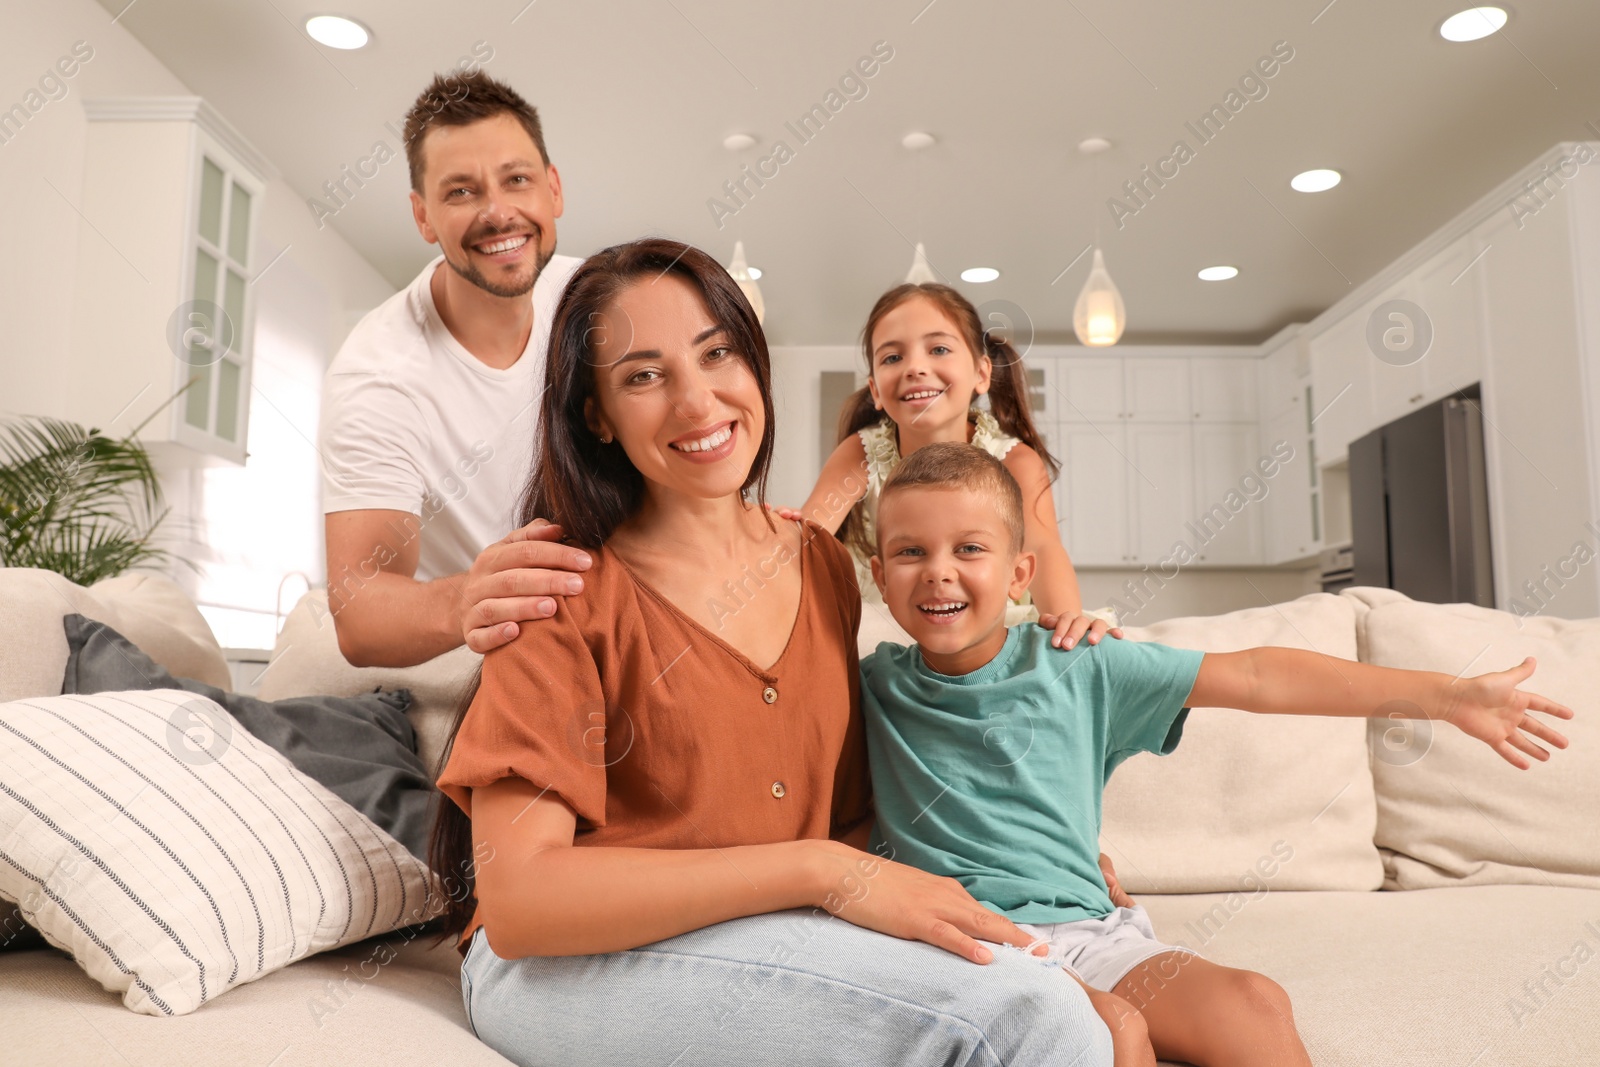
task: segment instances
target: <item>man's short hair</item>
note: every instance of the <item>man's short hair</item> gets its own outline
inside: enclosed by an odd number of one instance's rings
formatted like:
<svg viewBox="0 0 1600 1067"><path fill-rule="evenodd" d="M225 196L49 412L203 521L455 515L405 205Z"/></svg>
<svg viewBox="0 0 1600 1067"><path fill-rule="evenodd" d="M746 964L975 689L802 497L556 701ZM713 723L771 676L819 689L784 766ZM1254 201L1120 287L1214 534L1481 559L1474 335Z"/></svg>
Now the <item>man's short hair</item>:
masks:
<svg viewBox="0 0 1600 1067"><path fill-rule="evenodd" d="M537 148L543 163L548 166L549 160L537 111L514 90L480 70L437 75L418 97L406 116L403 133L412 189L423 193L423 140L428 130L436 126L463 126L501 114L510 114L521 124Z"/></svg>
<svg viewBox="0 0 1600 1067"><path fill-rule="evenodd" d="M1022 493L1014 477L1001 461L982 449L961 442L939 442L922 447L900 463L885 482L879 497L880 516L883 503L895 492L913 488L926 488L948 490L967 489L991 496L998 514L1011 534L1011 551L1020 552L1024 544L1024 525ZM878 525L879 548L882 544L883 530L881 521Z"/></svg>

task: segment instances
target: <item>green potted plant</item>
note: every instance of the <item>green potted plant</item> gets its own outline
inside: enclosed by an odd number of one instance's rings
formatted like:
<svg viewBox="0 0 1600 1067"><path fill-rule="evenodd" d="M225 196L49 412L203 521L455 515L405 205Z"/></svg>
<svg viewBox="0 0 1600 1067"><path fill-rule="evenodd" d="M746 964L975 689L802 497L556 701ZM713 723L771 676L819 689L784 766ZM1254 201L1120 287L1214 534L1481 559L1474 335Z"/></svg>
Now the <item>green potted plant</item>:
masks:
<svg viewBox="0 0 1600 1067"><path fill-rule="evenodd" d="M27 416L0 423L0 566L43 568L57 573L84 587L141 565L164 564L170 555L151 543L154 531L164 517L159 482L147 451L135 438L136 430L124 438L109 438L96 429L57 419Z"/></svg>

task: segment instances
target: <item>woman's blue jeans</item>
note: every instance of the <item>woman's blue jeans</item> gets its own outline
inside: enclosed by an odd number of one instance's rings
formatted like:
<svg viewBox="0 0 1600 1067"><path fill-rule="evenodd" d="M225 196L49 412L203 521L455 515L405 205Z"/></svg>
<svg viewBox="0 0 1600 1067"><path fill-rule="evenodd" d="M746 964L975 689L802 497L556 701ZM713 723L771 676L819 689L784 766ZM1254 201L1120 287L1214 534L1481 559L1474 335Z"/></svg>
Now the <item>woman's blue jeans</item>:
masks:
<svg viewBox="0 0 1600 1067"><path fill-rule="evenodd" d="M597 955L503 960L494 954L482 929L475 934L462 968L463 996L470 1024L481 1040L521 1067L908 1067L1111 1067L1111 1036L1077 983L1060 970L1006 947L996 947L994 961L981 966L924 943L901 940L853 925L820 909L802 909L736 919L632 950Z"/></svg>

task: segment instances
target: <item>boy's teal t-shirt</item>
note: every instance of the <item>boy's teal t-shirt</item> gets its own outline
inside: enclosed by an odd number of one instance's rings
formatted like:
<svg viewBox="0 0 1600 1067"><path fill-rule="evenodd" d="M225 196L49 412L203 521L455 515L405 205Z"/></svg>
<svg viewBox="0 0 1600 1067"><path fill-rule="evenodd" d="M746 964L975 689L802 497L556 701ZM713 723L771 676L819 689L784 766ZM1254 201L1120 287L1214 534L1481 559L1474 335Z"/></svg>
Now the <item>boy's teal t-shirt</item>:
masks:
<svg viewBox="0 0 1600 1067"><path fill-rule="evenodd" d="M926 665L917 647L884 643L861 663L863 705L877 818L870 847L881 856L960 881L975 899L1018 922L1051 923L1102 917L1114 910L1098 863L1103 787L1114 767L1136 752L1170 753L1178 743L1187 712L1183 702L1194 685L1203 653L1111 638L1065 651L1050 647L1051 631L1031 624L1010 629L1002 649L991 662L964 677L939 674Z"/></svg>

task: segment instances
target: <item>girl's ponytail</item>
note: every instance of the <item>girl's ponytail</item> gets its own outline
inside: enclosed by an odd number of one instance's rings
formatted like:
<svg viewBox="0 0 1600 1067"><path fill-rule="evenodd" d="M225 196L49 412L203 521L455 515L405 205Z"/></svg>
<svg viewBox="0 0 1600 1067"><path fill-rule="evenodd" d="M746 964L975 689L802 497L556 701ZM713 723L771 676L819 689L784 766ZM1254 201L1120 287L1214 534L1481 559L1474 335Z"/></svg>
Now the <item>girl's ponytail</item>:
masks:
<svg viewBox="0 0 1600 1067"><path fill-rule="evenodd" d="M850 395L842 406L838 429L837 442L841 443L859 431L880 422L884 415L876 407L869 389L865 386Z"/></svg>
<svg viewBox="0 0 1600 1067"><path fill-rule="evenodd" d="M991 381L988 394L991 412L1002 431L1032 448L1046 465L1052 482L1059 472L1060 463L1048 450L1032 419L1028 399L1028 386L1025 366L1020 355L1009 342L989 332L981 334L983 347L991 362ZM977 317L974 309L972 322L977 323Z"/></svg>
<svg viewBox="0 0 1600 1067"><path fill-rule="evenodd" d="M876 407L868 387L862 387L848 398L841 409L838 440L843 442L859 431L879 422L884 416ZM868 543L865 536L864 501L858 501L845 515L836 533L836 537L841 543L854 550L862 558L867 558L876 553L876 546Z"/></svg>

